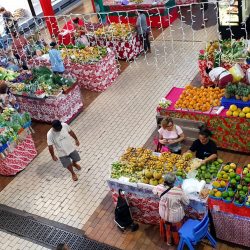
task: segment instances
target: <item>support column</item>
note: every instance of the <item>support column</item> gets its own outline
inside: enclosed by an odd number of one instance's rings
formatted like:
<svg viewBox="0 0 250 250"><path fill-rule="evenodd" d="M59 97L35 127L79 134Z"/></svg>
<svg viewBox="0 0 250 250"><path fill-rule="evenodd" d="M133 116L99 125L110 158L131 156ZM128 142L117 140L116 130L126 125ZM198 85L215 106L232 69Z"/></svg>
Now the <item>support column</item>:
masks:
<svg viewBox="0 0 250 250"><path fill-rule="evenodd" d="M40 0L40 2L43 12L47 26L48 29L51 36L57 36L59 33L59 29L57 21L51 2L51 0Z"/></svg>

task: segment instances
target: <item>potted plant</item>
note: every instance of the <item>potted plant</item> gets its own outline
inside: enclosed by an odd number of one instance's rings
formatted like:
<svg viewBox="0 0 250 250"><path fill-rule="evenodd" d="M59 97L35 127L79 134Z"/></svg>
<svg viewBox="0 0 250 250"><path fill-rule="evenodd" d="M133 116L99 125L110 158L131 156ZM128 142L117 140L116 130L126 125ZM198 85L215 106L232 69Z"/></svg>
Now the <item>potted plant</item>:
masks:
<svg viewBox="0 0 250 250"><path fill-rule="evenodd" d="M225 96L226 98L230 98L235 96L235 93L237 89L237 85L230 83L226 86L225 91Z"/></svg>

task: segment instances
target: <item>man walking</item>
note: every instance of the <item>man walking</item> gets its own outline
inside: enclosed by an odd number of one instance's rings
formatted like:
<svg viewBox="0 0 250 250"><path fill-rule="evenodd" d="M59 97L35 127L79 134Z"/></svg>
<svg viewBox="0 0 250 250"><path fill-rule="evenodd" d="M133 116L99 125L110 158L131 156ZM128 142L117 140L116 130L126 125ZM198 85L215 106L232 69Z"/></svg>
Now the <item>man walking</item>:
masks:
<svg viewBox="0 0 250 250"><path fill-rule="evenodd" d="M143 42L144 50L145 54L147 52L151 53L151 50L149 38L149 34L147 25L146 16L143 12L144 11L139 10L138 12L138 16L136 24L137 32L140 37L141 41Z"/></svg>
<svg viewBox="0 0 250 250"><path fill-rule="evenodd" d="M59 158L64 168L66 168L71 172L73 180L77 182L78 178L73 168L74 167L79 170L82 168L76 163L81 160L80 159L80 155L75 149L74 145L73 145L71 137L75 140L75 145L79 147L80 144L75 134L71 129L66 123L62 123L58 120L54 120L52 123L52 128L48 131L47 136L47 142L49 150L51 156L54 161L57 161L58 159L54 152L54 147L56 148L58 155Z"/></svg>

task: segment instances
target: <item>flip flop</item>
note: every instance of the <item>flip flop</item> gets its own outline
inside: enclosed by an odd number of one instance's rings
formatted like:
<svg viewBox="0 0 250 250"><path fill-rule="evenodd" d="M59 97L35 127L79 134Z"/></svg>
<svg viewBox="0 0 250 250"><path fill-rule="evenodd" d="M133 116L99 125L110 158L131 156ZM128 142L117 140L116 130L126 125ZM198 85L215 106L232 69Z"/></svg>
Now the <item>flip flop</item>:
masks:
<svg viewBox="0 0 250 250"><path fill-rule="evenodd" d="M73 181L77 181L78 179L77 175L76 174L72 174L72 177Z"/></svg>

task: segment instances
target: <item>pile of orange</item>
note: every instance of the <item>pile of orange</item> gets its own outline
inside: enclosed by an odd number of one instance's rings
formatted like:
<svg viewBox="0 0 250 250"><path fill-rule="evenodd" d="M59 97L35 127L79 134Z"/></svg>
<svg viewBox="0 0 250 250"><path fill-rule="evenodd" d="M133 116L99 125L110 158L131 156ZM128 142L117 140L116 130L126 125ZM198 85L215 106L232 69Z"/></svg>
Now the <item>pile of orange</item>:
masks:
<svg viewBox="0 0 250 250"><path fill-rule="evenodd" d="M184 90L180 96L179 100L176 102L175 107L176 109L180 108L184 109L188 109L205 112L210 110L213 107L220 106L220 103L221 99L224 95L224 89L221 89L217 87L214 88L210 87L206 88L202 87L199 88L191 86L192 85L187 85Z"/></svg>

